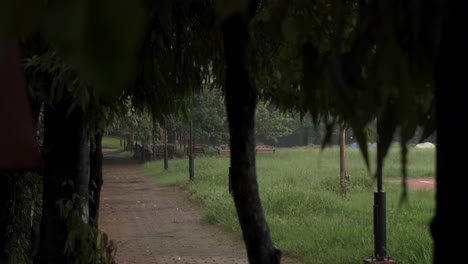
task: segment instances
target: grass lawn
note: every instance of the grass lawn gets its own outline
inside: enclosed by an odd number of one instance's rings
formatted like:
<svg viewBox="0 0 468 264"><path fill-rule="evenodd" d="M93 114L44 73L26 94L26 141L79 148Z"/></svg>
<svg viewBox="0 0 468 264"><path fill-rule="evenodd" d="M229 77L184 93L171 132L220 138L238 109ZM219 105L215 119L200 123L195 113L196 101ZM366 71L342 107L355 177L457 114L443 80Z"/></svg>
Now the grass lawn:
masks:
<svg viewBox="0 0 468 264"><path fill-rule="evenodd" d="M116 149L120 149L121 147L120 143L120 139L116 137L105 136L102 140L102 147L105 148Z"/></svg>
<svg viewBox="0 0 468 264"><path fill-rule="evenodd" d="M374 177L368 173L358 149L347 149L347 170L351 176L346 199L339 196L339 148L330 148L325 150L306 148L278 149L274 154L257 154L257 172L263 206L274 242L283 250L284 254L296 256L308 263L360 263L373 253L372 209L373 205L373 194L376 184ZM188 159L170 160L168 173L163 173L162 162L148 163L144 166L144 172L155 179L159 185L178 185L187 189L194 199L206 208L206 220L225 228L240 236L240 229L232 199L228 193L228 175L229 158L207 157L195 158L195 182L188 185ZM434 209L434 190L410 190L407 202L400 206L401 188L399 184L385 183L384 187L387 193L387 238L388 254L401 263L431 263L432 245L429 230L429 225ZM420 149L410 148L408 162L409 177L433 177L435 173L435 149ZM393 178L401 176L399 148L393 146L385 163L384 177ZM375 158L375 150L371 151L371 157Z"/></svg>

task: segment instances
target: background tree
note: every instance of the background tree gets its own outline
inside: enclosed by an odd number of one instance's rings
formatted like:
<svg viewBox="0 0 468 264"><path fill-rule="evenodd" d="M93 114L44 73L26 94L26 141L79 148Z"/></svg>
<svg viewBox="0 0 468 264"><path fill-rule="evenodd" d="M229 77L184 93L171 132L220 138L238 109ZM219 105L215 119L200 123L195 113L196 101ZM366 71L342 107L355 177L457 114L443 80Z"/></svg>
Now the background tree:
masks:
<svg viewBox="0 0 468 264"><path fill-rule="evenodd" d="M257 106L256 110L255 119L256 126L255 129L255 133L258 139L265 140L269 142L276 143L279 138L292 134L292 129L290 128L290 124L292 121L292 117L286 113L281 113L271 105L269 107L266 103L260 102Z"/></svg>
<svg viewBox="0 0 468 264"><path fill-rule="evenodd" d="M226 111L225 109L224 102L221 91L216 89L211 90L204 90L194 96L192 105L192 115L191 115L193 127L193 135L195 139L204 141L214 145L225 144L228 140L228 135Z"/></svg>

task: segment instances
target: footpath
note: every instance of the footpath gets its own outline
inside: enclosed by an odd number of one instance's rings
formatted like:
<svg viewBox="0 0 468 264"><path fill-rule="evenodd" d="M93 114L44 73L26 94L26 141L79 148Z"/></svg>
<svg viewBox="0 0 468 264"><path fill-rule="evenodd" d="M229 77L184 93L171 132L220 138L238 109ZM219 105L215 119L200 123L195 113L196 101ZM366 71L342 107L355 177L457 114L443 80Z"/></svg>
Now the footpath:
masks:
<svg viewBox="0 0 468 264"><path fill-rule="evenodd" d="M150 178L144 176L140 171L140 164L128 159L120 158L117 152L105 151L104 168L104 183L101 194L100 227L117 245L116 260L118 264L130 264L134 263L143 264L149 263L168 264L228 263L233 264L243 264L248 263L245 249L242 241L214 226L204 223L202 214L198 208L188 199L186 194L178 188L157 186ZM282 263L298 263L285 261Z"/></svg>

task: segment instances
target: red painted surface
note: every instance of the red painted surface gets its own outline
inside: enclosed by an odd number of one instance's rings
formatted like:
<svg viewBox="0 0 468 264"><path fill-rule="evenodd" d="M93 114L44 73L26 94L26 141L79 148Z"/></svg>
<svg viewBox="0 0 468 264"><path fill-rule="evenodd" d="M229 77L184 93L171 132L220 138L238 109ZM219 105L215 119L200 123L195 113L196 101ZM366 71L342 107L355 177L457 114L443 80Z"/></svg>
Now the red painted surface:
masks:
<svg viewBox="0 0 468 264"><path fill-rule="evenodd" d="M407 179L407 184L409 188L414 189L435 189L436 185L435 182L435 178L410 178L412 179ZM389 180L389 182L401 184L402 179L391 179L393 180Z"/></svg>

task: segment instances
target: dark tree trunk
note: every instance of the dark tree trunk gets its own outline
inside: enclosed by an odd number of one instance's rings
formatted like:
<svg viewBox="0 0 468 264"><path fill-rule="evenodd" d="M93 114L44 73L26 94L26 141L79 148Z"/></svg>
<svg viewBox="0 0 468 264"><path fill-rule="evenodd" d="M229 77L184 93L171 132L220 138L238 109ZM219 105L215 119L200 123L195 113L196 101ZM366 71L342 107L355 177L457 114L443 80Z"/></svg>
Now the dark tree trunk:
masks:
<svg viewBox="0 0 468 264"><path fill-rule="evenodd" d="M173 144L175 147L176 143L177 134L176 130L171 128L172 129L167 130L167 134L168 140L167 138L168 144Z"/></svg>
<svg viewBox="0 0 468 264"><path fill-rule="evenodd" d="M249 36L247 19L237 12L225 20L222 28L226 66L226 106L229 124L231 160L230 174L232 179L233 195L248 254L249 262L257 264L269 264L280 263L281 251L274 248L267 223L263 214L259 194L256 174L255 155L255 137L254 133L255 117L255 110L257 102L257 94L250 79L248 71L248 48ZM255 13L255 7L251 14Z"/></svg>
<svg viewBox="0 0 468 264"><path fill-rule="evenodd" d="M468 212L467 191L468 181L466 164L468 144L466 137L466 130L462 128L462 123L467 120L466 101L468 97L468 80L465 67L468 56L467 50L468 40L465 35L460 32L466 32L466 10L468 10L468 3L464 1L459 2L458 6L453 6L452 0L448 2L452 4L449 19L443 29L440 48L441 52L436 70L436 111L437 133L437 155L436 174L437 178L436 195L436 212L431 228L434 245L434 264L463 262L463 256L467 245L468 227L464 213Z"/></svg>
<svg viewBox="0 0 468 264"><path fill-rule="evenodd" d="M61 215L58 204L62 199L67 200L72 200L72 194L78 194L83 203L78 205L79 209L83 210L82 214L87 216L88 204L88 184L89 180L87 172L87 159L88 155L86 130L84 117L82 109L79 107L74 108L70 113L69 110L72 100L69 95L65 95L61 102L57 103L53 107L45 105L44 110L44 155L43 204L39 251L35 258L35 263L69 263L69 259L65 256L64 247L69 231L66 220Z"/></svg>
<svg viewBox="0 0 468 264"><path fill-rule="evenodd" d="M167 131L169 130L165 129L164 132L164 170L167 170L168 168L168 146L167 148L168 140L168 136Z"/></svg>
<svg viewBox="0 0 468 264"><path fill-rule="evenodd" d="M133 151L134 150L134 146L135 142L134 136L133 134L129 134L128 136L127 134L127 146L126 150L131 151Z"/></svg>
<svg viewBox="0 0 468 264"><path fill-rule="evenodd" d="M103 162L102 143L102 133L97 133L99 134L94 135L91 146L90 155L90 168L89 191L90 195L89 204L89 222L92 227L98 228L100 197L101 192L101 188L103 184L103 177L102 166Z"/></svg>
<svg viewBox="0 0 468 264"><path fill-rule="evenodd" d="M155 130L153 127L152 134L152 149L151 147L152 151L152 160L155 160L156 156L155 153L156 147L155 143L156 145L155 140Z"/></svg>
<svg viewBox="0 0 468 264"><path fill-rule="evenodd" d="M309 144L308 140L309 138L309 127L307 126L303 126L302 137L302 144L303 146L307 146Z"/></svg>

